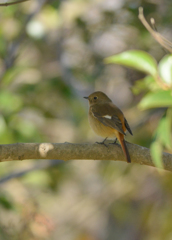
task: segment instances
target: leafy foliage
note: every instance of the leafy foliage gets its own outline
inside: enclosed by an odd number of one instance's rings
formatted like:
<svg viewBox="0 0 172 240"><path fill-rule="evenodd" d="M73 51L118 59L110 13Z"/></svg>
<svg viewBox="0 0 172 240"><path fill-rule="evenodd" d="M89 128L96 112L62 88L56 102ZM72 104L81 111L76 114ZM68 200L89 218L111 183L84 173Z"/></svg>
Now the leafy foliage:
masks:
<svg viewBox="0 0 172 240"><path fill-rule="evenodd" d="M172 105L172 92L171 88L172 76L172 54L169 54L162 58L157 67L157 64L154 58L145 52L137 50L133 50L131 51L123 52L119 54L106 58L105 61L107 63L111 63L120 64L124 66L131 67L137 70L144 72L148 74L144 79L136 81L135 85L133 87L133 92L137 94L141 92L146 90L146 94L142 98L138 106L141 110L145 110L151 108L168 108L163 111L169 112ZM164 147L168 149L172 149L171 138L171 123L172 117L167 113L160 121L159 125L156 131L156 138L151 146L151 153L157 167L162 167L161 159L161 155ZM153 88L149 87L150 83L152 86L152 82L154 86Z"/></svg>

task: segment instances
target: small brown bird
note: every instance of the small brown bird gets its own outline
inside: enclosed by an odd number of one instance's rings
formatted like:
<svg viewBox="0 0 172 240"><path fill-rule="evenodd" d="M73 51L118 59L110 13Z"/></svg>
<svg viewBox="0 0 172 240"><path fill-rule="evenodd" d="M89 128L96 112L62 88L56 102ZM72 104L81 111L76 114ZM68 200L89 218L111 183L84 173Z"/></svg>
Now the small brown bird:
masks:
<svg viewBox="0 0 172 240"><path fill-rule="evenodd" d="M129 125L121 110L115 105L112 102L106 94L100 91L97 91L84 98L89 100L89 122L91 127L96 134L100 136L105 138L103 142L101 142L101 144L105 144L105 140L108 138L117 138L121 145L127 161L129 164L131 161L130 157L124 138L125 133L128 129L128 132L132 135L133 135ZM113 143L116 143L116 139L115 142Z"/></svg>

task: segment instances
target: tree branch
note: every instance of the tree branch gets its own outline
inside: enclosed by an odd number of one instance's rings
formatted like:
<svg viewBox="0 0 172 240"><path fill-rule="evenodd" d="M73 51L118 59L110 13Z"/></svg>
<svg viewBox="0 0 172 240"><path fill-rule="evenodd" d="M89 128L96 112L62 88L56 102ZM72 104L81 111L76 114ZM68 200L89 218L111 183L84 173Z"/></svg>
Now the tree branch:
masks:
<svg viewBox="0 0 172 240"><path fill-rule="evenodd" d="M77 160L87 159L90 160L107 160L122 161L126 161L124 155L120 146L116 144L117 145L112 145L108 144L108 147L102 145L85 143L81 144L63 143L17 143L15 144L0 145L0 162L17 160L36 159L58 159L66 161L74 159ZM130 153L132 163L136 163L151 166L155 166L151 158L150 151L149 149L144 147L129 143L127 143L128 148ZM163 159L164 169L167 170L172 171L172 155L168 153L163 153Z"/></svg>
<svg viewBox="0 0 172 240"><path fill-rule="evenodd" d="M18 0L18 1L6 3L0 3L0 6L7 6L16 4L28 1L30 0Z"/></svg>

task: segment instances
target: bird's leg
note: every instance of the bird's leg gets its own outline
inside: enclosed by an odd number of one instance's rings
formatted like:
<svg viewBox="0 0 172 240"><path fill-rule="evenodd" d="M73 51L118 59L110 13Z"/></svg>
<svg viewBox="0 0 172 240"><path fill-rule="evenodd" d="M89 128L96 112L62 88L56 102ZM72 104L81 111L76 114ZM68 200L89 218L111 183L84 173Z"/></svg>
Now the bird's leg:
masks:
<svg viewBox="0 0 172 240"><path fill-rule="evenodd" d="M117 137L113 143L108 143L111 144L117 144L118 145L117 141Z"/></svg>
<svg viewBox="0 0 172 240"><path fill-rule="evenodd" d="M95 142L98 144L102 144L107 147L107 144L106 146L105 142L107 138L107 137L101 142Z"/></svg>

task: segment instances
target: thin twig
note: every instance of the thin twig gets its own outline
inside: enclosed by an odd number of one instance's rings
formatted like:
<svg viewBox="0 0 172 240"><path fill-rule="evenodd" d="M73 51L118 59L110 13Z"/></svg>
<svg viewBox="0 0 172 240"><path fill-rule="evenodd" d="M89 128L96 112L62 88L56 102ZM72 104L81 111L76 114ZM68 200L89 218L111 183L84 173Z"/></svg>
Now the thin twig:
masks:
<svg viewBox="0 0 172 240"><path fill-rule="evenodd" d="M3 77L6 73L8 69L13 67L15 65L15 61L18 55L19 48L21 47L21 43L25 40L26 34L26 26L31 19L40 11L44 4L45 4L46 0L41 0L43 1L39 1L39 3L34 11L28 15L22 25L20 32L14 41L8 46L7 53L4 59L4 65L3 70L0 75L0 84L3 80Z"/></svg>
<svg viewBox="0 0 172 240"><path fill-rule="evenodd" d="M158 32L158 31L155 24L155 19L153 18L150 19L151 25L154 31Z"/></svg>
<svg viewBox="0 0 172 240"><path fill-rule="evenodd" d="M0 6L8 6L20 3L22 3L30 0L18 0L18 1L6 3L0 3Z"/></svg>
<svg viewBox="0 0 172 240"><path fill-rule="evenodd" d="M154 29L151 28L151 27L146 20L143 13L143 9L141 6L139 9L139 14L138 16L140 20L145 27L151 34L158 43L170 52L172 53L172 42L171 42L165 38L159 33L158 33L155 25L155 21L152 17L151 20L151 25L152 25ZM157 74L157 77L156 75L155 80L160 87L165 90L167 90L172 86L170 86L163 81L162 81L161 77Z"/></svg>
<svg viewBox="0 0 172 240"><path fill-rule="evenodd" d="M165 48L171 53L172 53L172 42L171 42L165 38L159 33L153 29L151 27L146 20L143 13L143 9L141 6L139 9L139 14L138 16L140 20L145 27L151 34L157 42ZM154 21L154 26L155 24L155 19Z"/></svg>

